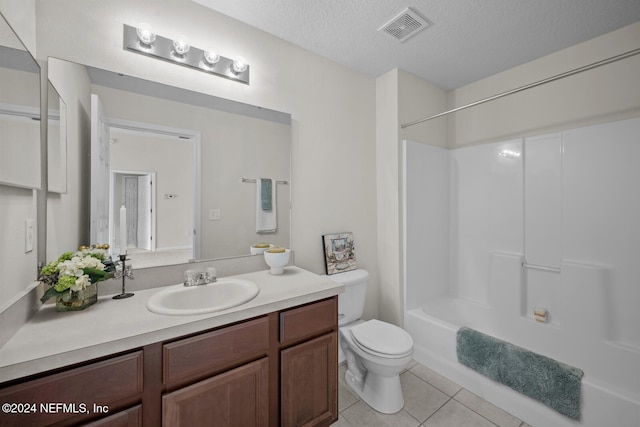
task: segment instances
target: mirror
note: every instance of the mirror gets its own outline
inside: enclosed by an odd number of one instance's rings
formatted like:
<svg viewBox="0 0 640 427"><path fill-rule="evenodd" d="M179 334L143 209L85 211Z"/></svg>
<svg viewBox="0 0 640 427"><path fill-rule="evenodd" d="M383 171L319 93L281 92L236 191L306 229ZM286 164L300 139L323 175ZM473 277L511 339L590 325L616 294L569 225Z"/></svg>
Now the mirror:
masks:
<svg viewBox="0 0 640 427"><path fill-rule="evenodd" d="M48 192L61 193L67 193L67 146L66 123L66 105L58 92L49 80L47 88L48 94L48 116L47 139L47 171L48 175L47 188Z"/></svg>
<svg viewBox="0 0 640 427"><path fill-rule="evenodd" d="M3 154L0 158L0 183L14 186L38 189L41 187L40 148L40 69L37 63L23 45L2 16L0 16L0 148Z"/></svg>
<svg viewBox="0 0 640 427"><path fill-rule="evenodd" d="M290 247L290 168L291 134L290 115L95 68L72 64L84 70L88 88L69 90L60 88L62 93L88 93L91 99L81 102L90 106L91 126L91 215L89 236L91 243L109 243L114 255L120 254L123 238L133 268L183 263L188 261L250 255L250 245L261 242ZM258 178L274 179L276 232L261 234L256 232ZM57 63L71 63L49 57L50 69L58 69ZM127 224L123 233L121 222Z"/></svg>

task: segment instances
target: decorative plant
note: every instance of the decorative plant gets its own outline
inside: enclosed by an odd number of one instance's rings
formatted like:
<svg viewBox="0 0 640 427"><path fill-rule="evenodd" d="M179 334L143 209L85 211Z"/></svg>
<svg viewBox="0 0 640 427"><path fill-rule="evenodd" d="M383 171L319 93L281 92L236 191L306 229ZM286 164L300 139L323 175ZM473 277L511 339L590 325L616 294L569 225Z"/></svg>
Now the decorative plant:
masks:
<svg viewBox="0 0 640 427"><path fill-rule="evenodd" d="M65 252L55 261L51 262L42 268L38 280L48 286L41 300L42 304L52 297L64 297L72 292L76 292L84 289L89 285L112 278L116 267L106 252L108 245L96 245L91 247L81 247L77 252Z"/></svg>

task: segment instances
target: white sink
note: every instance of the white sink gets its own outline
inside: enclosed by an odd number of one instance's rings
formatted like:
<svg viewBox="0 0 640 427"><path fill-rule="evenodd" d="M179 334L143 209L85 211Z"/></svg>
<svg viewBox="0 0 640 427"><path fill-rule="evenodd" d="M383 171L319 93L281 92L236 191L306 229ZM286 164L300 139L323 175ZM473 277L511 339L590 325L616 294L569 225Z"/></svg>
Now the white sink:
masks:
<svg viewBox="0 0 640 427"><path fill-rule="evenodd" d="M254 298L259 292L258 286L254 283L247 280L231 278L222 278L210 284L186 287L182 284L170 286L151 296L146 303L147 309L157 314L174 315L189 315L210 313L227 309L243 304Z"/></svg>

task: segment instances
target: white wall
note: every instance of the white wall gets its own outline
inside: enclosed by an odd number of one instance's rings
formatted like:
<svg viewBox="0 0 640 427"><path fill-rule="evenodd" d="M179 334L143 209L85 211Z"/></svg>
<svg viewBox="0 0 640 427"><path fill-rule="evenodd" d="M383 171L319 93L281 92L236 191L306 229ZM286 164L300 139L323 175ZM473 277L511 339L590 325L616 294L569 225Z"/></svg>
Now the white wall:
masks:
<svg viewBox="0 0 640 427"><path fill-rule="evenodd" d="M38 54L40 58L53 56L197 91L290 113L293 121L292 180L291 185L294 217L292 223L292 248L296 250L296 264L318 273L324 273L322 234L352 230L356 240L356 256L358 265L372 272L372 289L377 289L375 154L375 81L265 33L202 7L188 0L87 2L80 0L53 1L37 1L38 21ZM242 54L251 65L251 84L247 86L122 50L123 24L135 25L140 22L148 22L162 35L170 37L185 32L194 46L205 47L216 41L222 54L230 57ZM377 299L369 297L365 316L377 316Z"/></svg>
<svg viewBox="0 0 640 427"><path fill-rule="evenodd" d="M23 44L30 52L34 56L36 56L36 0L0 0L0 11Z"/></svg>
<svg viewBox="0 0 640 427"><path fill-rule="evenodd" d="M90 83L85 68L75 64L62 61L49 61L48 66L50 80L66 103L67 113L67 193L63 194L47 193L47 245L46 250L47 262L52 260L65 251L76 249L78 246L92 244L89 240L89 193L90 117Z"/></svg>
<svg viewBox="0 0 640 427"><path fill-rule="evenodd" d="M395 69L378 78L376 82L376 158L378 222L378 253L380 277L379 285L380 311L380 319L399 325L403 324L403 302L406 297L403 293L401 261L403 256L401 236L403 216L401 198L401 139L408 139L441 147L446 146L447 139L446 135L447 125L446 119L432 122L421 128L400 129L400 124L446 109L446 93L425 81L402 70Z"/></svg>
<svg viewBox="0 0 640 427"><path fill-rule="evenodd" d="M26 189L0 185L0 227L2 231L2 237L0 245L0 272L1 276L0 289L0 312L10 304L16 296L20 295L30 283L36 279L37 252L35 249L25 254L25 219L35 220L37 216L35 194L35 190Z"/></svg>
<svg viewBox="0 0 640 427"><path fill-rule="evenodd" d="M640 108L640 56L637 56L594 69L456 113L452 120L454 124L449 137L449 146L453 148L467 145L551 132L556 130L631 116ZM640 47L640 22L626 27L460 88L451 93L451 106L456 107L513 89L609 58Z"/></svg>

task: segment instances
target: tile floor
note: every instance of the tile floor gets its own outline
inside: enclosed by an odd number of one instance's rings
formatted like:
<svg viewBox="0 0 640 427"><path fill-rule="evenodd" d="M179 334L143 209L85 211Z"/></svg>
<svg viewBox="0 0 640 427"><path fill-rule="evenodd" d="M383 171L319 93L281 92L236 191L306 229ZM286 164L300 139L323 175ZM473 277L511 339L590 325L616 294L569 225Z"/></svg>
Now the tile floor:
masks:
<svg viewBox="0 0 640 427"><path fill-rule="evenodd" d="M392 415L381 414L375 411L362 401L358 397L344 382L345 364L339 367L339 420L332 427L384 426L397 427L532 427L517 418L475 395L417 362L412 362L400 376L406 405L400 412Z"/></svg>

